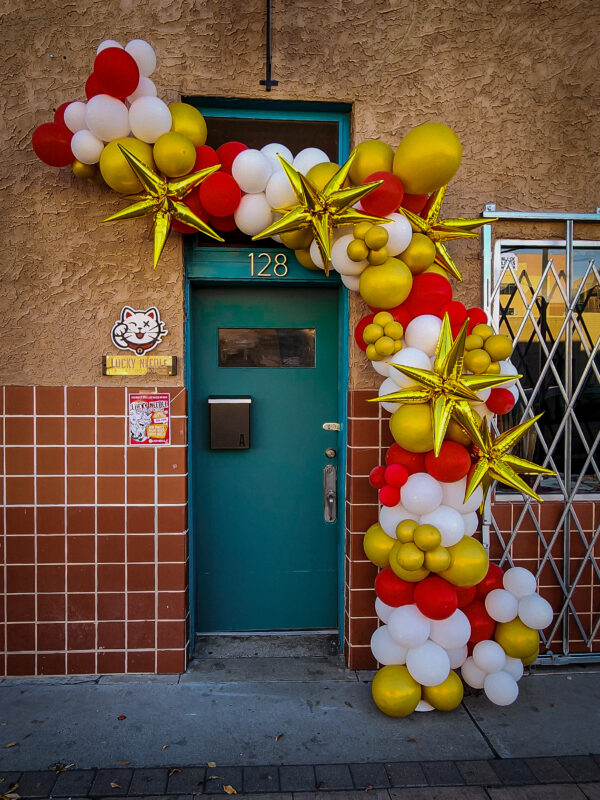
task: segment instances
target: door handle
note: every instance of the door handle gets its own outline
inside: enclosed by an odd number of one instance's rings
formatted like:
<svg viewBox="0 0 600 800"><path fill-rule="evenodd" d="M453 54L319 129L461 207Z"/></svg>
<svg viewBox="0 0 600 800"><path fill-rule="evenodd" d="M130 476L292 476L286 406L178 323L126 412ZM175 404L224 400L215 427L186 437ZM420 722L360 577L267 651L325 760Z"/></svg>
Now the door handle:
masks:
<svg viewBox="0 0 600 800"><path fill-rule="evenodd" d="M337 516L337 469L333 464L328 464L324 467L323 474L324 517L326 523L332 523L336 522Z"/></svg>

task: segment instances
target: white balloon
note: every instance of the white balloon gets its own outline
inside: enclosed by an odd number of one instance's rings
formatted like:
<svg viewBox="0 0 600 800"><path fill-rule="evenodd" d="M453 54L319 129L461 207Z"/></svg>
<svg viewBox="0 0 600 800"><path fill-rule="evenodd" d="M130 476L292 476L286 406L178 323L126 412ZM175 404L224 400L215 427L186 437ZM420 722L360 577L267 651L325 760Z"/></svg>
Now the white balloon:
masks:
<svg viewBox="0 0 600 800"><path fill-rule="evenodd" d="M396 529L398 524L402 521L408 519L413 519L413 515L404 508L401 503L392 507L382 506L379 512L379 524L387 535L396 541Z"/></svg>
<svg viewBox="0 0 600 800"><path fill-rule="evenodd" d="M357 276L349 275L341 275L342 282L347 289L354 292L359 292L359 279ZM382 363L381 361L377 363Z"/></svg>
<svg viewBox="0 0 600 800"><path fill-rule="evenodd" d="M474 646L472 654L475 663L478 668L488 673L493 673L503 669L506 661L506 654L502 647L496 642L492 640L484 640L479 642Z"/></svg>
<svg viewBox="0 0 600 800"><path fill-rule="evenodd" d="M157 97L157 90L155 85L152 80L141 75L135 91L127 98L130 104L141 97L149 96L153 97Z"/></svg>
<svg viewBox="0 0 600 800"><path fill-rule="evenodd" d="M105 94L93 96L86 104L86 126L97 138L107 142L127 136L131 130L130 126L128 109L122 101Z"/></svg>
<svg viewBox="0 0 600 800"><path fill-rule="evenodd" d="M469 512L461 515L463 519L464 529L464 536L472 536L478 530L479 524L479 518L477 512Z"/></svg>
<svg viewBox="0 0 600 800"><path fill-rule="evenodd" d="M471 627L468 618L460 609L456 609L451 616L445 619L431 621L431 627L430 638L446 650L454 650L465 646L471 635Z"/></svg>
<svg viewBox="0 0 600 800"><path fill-rule="evenodd" d="M270 160L258 150L254 149L246 149L238 154L234 160L232 166L232 176L243 192L250 193L260 193L265 190L272 173L272 168Z"/></svg>
<svg viewBox="0 0 600 800"><path fill-rule="evenodd" d="M450 670L450 661L448 655L444 649L433 641L427 641L420 646L409 649L406 658L406 665L412 677L424 686L435 686L441 683L448 677Z"/></svg>
<svg viewBox="0 0 600 800"><path fill-rule="evenodd" d="M386 248L390 256L396 256L405 250L408 246L411 240L413 234L412 229L410 224L404 215L399 213L391 213L386 217L393 221L385 224L384 227L388 234L388 240Z"/></svg>
<svg viewBox="0 0 600 800"><path fill-rule="evenodd" d="M381 375L385 377L390 377L390 373L392 369L390 365L395 361L395 355L390 355L392 356L387 356L378 361L372 361L371 364L375 371ZM394 392L398 388L396 384L394 384ZM342 282L344 279L344 277L355 277L353 276L342 276ZM355 280L359 281L358 276Z"/></svg>
<svg viewBox="0 0 600 800"><path fill-rule="evenodd" d="M104 142L99 139L88 130L83 129L75 132L71 140L71 151L76 159L85 164L97 164L104 148Z"/></svg>
<svg viewBox="0 0 600 800"><path fill-rule="evenodd" d="M129 118L132 132L136 138L148 143L155 143L160 136L170 131L172 123L171 113L167 105L158 97L148 96L143 96L133 102L129 110Z"/></svg>
<svg viewBox="0 0 600 800"><path fill-rule="evenodd" d="M441 535L441 545L444 547L450 547L458 543L464 537L464 522L461 514L449 506L445 505L440 505L433 511L420 517L419 523L432 525L438 529Z"/></svg>
<svg viewBox="0 0 600 800"><path fill-rule="evenodd" d="M518 601L511 593L503 589L494 589L485 596L485 608L490 617L495 621L503 623L511 621L516 618L518 610Z"/></svg>
<svg viewBox="0 0 600 800"><path fill-rule="evenodd" d="M86 117L86 103L76 101L71 103L65 108L64 115L64 122L68 129L74 133L80 130L87 129L85 115Z"/></svg>
<svg viewBox="0 0 600 800"><path fill-rule="evenodd" d="M405 332L405 337L407 345L422 350L429 356L433 356L437 345L440 333L442 322L440 318L434 315L424 314L416 317L407 325Z"/></svg>
<svg viewBox="0 0 600 800"><path fill-rule="evenodd" d="M293 165L301 174L306 175L311 168L316 165L322 163L329 162L330 160L329 156L323 151L317 148L311 147L302 150L297 154L293 161Z"/></svg>
<svg viewBox="0 0 600 800"><path fill-rule="evenodd" d="M426 712L435 710L434 706L430 705L426 700L421 699L417 705L415 709L416 712Z"/></svg>
<svg viewBox="0 0 600 800"><path fill-rule="evenodd" d="M103 41L98 45L96 53L99 54L103 50L109 48L116 47L114 48L124 49L122 45L118 41L108 39Z"/></svg>
<svg viewBox="0 0 600 800"><path fill-rule="evenodd" d="M389 617L395 607L385 604L378 596L375 601L375 610L378 617L383 623L387 624L389 620Z"/></svg>
<svg viewBox="0 0 600 800"><path fill-rule="evenodd" d="M368 265L367 259L356 262L352 260L348 257L347 250L348 245L355 237L351 234L346 234L333 243L331 260L334 267L340 274L351 275L359 275Z"/></svg>
<svg viewBox="0 0 600 800"><path fill-rule="evenodd" d="M461 514L465 514L477 511L482 502L483 496L481 487L477 487L468 500L464 503L464 497L467 484L466 477L454 482L446 482L442 483L443 495L443 503L455 509Z"/></svg>
<svg viewBox="0 0 600 800"><path fill-rule="evenodd" d="M461 668L461 674L464 681L473 688L478 689L482 689L488 673L480 669L475 663L472 657L468 657Z"/></svg>
<svg viewBox="0 0 600 800"><path fill-rule="evenodd" d="M518 402L519 398L519 391L517 386L516 385L508 386L504 385L504 388L507 388L509 392L510 391L513 396L515 403Z"/></svg>
<svg viewBox="0 0 600 800"><path fill-rule="evenodd" d="M466 644L464 646L448 650L447 651L449 657L451 669L457 669L461 667L465 662L468 656L468 648Z"/></svg>
<svg viewBox="0 0 600 800"><path fill-rule="evenodd" d="M265 191L266 198L272 208L285 208L297 205L297 199L286 174L282 170L274 171L268 181Z"/></svg>
<svg viewBox="0 0 600 800"><path fill-rule="evenodd" d="M144 40L138 39L133 39L126 44L125 49L135 60L141 76L147 77L151 75L156 67L156 55L154 50L150 44Z"/></svg>
<svg viewBox="0 0 600 800"><path fill-rule="evenodd" d="M406 661L407 649L395 641L391 636L387 625L383 625L375 630L371 638L370 644L373 655L380 664L387 665L393 664L400 665L405 664Z"/></svg>
<svg viewBox="0 0 600 800"><path fill-rule="evenodd" d="M316 237L311 243L309 249L309 253L312 260L315 265L319 268L324 270L324 265L319 248L317 242Z"/></svg>
<svg viewBox="0 0 600 800"><path fill-rule="evenodd" d="M536 577L528 570L521 567L513 567L504 572L503 579L503 584L505 589L510 592L518 599L523 598L536 592Z"/></svg>
<svg viewBox="0 0 600 800"><path fill-rule="evenodd" d="M507 656L505 664L503 669L514 678L515 681L519 681L524 673L524 666L522 660L520 659Z"/></svg>
<svg viewBox="0 0 600 800"><path fill-rule="evenodd" d="M428 640L430 629L430 622L418 609L415 604L401 606L393 610L390 616L388 624L390 634L394 641L406 648L416 648L423 644Z"/></svg>
<svg viewBox="0 0 600 800"><path fill-rule="evenodd" d="M424 351L415 347L402 347L404 348L394 355L393 359L393 363L403 366L414 367L421 369L429 370L431 366L430 358ZM414 381L406 376L399 370L390 368L390 376L400 388L405 388L416 385Z"/></svg>
<svg viewBox="0 0 600 800"><path fill-rule="evenodd" d="M234 217L237 227L244 233L251 236L256 235L269 226L272 222L273 215L272 210L267 201L264 193L258 193L254 194L247 194L242 197L239 205L234 213Z"/></svg>
<svg viewBox="0 0 600 800"><path fill-rule="evenodd" d="M493 703L500 706L506 706L512 704L517 698L519 692L517 684L515 680L508 672L503 670L487 675L484 681L484 691L488 699Z"/></svg>
<svg viewBox="0 0 600 800"><path fill-rule="evenodd" d="M486 388L480 390L476 392L477 395L480 399L482 403L485 403L489 397L491 393L491 389L490 388Z"/></svg>
<svg viewBox="0 0 600 800"><path fill-rule="evenodd" d="M500 368L500 375L511 375L518 376L518 371L511 361L507 359L499 362ZM502 388L508 388L515 387L516 383L516 380L502 384Z"/></svg>
<svg viewBox="0 0 600 800"><path fill-rule="evenodd" d="M391 378L386 378L382 383L379 389L378 395L379 397L398 391L398 388ZM380 403L383 408L389 412L392 413L398 409L401 404L395 402L389 401ZM371 363L377 363L376 361Z"/></svg>
<svg viewBox="0 0 600 800"><path fill-rule="evenodd" d="M277 155L280 154L284 159L290 163L294 162L292 153L285 145L277 143L269 143L261 148L261 153L270 161L272 168L274 174L277 171L283 172L283 167Z"/></svg>
<svg viewBox="0 0 600 800"><path fill-rule="evenodd" d="M521 598L518 602L518 615L522 622L529 627L539 630L546 628L553 621L553 609L549 602L536 593L534 593Z"/></svg>
<svg viewBox="0 0 600 800"><path fill-rule="evenodd" d="M404 507L411 513L418 515L430 514L442 503L442 489L440 482L427 473L423 472L410 475L401 489L401 501Z"/></svg>

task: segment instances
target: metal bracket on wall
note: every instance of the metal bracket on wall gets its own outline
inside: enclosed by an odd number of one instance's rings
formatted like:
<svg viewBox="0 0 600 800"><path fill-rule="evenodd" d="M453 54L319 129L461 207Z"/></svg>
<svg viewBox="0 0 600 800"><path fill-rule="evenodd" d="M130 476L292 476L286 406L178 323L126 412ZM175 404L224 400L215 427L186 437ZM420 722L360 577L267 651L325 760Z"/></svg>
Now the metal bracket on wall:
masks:
<svg viewBox="0 0 600 800"><path fill-rule="evenodd" d="M272 43L271 32L271 0L266 0L266 49L265 56L266 60L265 65L265 80L260 80L260 84L265 86L266 91L270 92L272 86L278 86L278 81L271 78L271 47Z"/></svg>

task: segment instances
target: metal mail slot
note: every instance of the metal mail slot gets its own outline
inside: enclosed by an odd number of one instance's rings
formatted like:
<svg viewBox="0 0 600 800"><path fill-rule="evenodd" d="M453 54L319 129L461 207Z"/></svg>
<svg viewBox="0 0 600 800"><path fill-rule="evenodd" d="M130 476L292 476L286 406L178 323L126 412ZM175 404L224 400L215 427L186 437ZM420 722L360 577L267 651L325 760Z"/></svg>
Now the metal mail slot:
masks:
<svg viewBox="0 0 600 800"><path fill-rule="evenodd" d="M248 396L230 396L226 397L208 397L209 411L209 431L210 449L219 450L242 450L250 448L250 411L252 398Z"/></svg>

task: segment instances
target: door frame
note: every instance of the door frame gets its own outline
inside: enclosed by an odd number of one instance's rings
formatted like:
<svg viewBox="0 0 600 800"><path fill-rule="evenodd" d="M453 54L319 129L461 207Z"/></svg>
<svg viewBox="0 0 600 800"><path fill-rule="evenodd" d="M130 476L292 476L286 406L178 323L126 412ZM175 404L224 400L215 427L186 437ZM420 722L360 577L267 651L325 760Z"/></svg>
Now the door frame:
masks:
<svg viewBox="0 0 600 800"><path fill-rule="evenodd" d="M338 286L338 421L341 426L338 443L339 458L337 540L338 564L338 634L342 651L344 642L345 550L345 513L347 458L347 396L349 384L349 292L335 272L327 279L321 271L314 272L301 268L290 249L274 246L252 248L195 246L195 236L184 237L184 263L185 277L184 298L185 312L184 335L184 368L185 386L188 398L187 433L188 461L188 603L190 624L189 651L191 658L195 647L197 594L196 590L195 513L193 490L194 467L192 442L194 421L190 411L193 386L191 340L191 288L204 285L256 285L257 278L251 276L240 266L252 251L257 255L265 250L284 249L294 268L293 275L282 277L272 275L268 285ZM281 120L332 121L338 123L338 161L342 164L350 153L350 105L344 104L204 98L183 98L194 105L207 117L219 116Z"/></svg>

